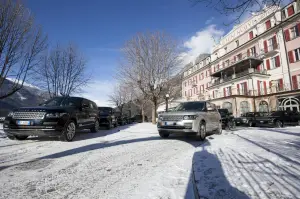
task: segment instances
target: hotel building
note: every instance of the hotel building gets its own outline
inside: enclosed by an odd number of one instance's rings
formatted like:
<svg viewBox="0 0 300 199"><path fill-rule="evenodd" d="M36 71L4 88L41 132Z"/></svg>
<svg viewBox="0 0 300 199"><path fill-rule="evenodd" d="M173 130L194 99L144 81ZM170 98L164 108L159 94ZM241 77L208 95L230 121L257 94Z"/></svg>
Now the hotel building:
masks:
<svg viewBox="0 0 300 199"><path fill-rule="evenodd" d="M266 8L261 12L254 15L244 22L236 26L226 35L221 40L214 48L212 54L197 60L185 69L183 76L182 89L182 96L187 100L208 100L215 104L220 108L226 108L236 116L252 111L259 111L263 112L281 109L290 110L300 110L300 25L300 0L297 0L282 8L275 6Z"/></svg>

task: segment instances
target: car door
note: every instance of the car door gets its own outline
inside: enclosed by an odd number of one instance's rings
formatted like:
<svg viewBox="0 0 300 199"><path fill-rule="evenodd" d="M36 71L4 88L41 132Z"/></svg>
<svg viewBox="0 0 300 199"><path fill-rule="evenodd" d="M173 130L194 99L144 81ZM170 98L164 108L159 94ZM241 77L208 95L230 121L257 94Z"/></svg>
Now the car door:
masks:
<svg viewBox="0 0 300 199"><path fill-rule="evenodd" d="M206 120L206 130L209 132L213 130L214 122L215 122L214 119L214 111L211 103L207 102L206 103L206 111L207 109L206 117L207 115Z"/></svg>
<svg viewBox="0 0 300 199"><path fill-rule="evenodd" d="M94 102L90 101L89 100L90 105L89 118L89 123L91 123L91 125L94 125L95 120L98 118L98 110L97 106Z"/></svg>
<svg viewBox="0 0 300 199"><path fill-rule="evenodd" d="M221 119L220 114L217 109L215 105L213 104L210 105L213 107L212 116L212 121L213 119L212 126L213 124L212 129L213 130L214 130L218 129L219 125Z"/></svg>
<svg viewBox="0 0 300 199"><path fill-rule="evenodd" d="M291 125L292 124L292 120L291 116L292 116L290 111L285 111L281 113L280 116L281 117L284 124L287 125Z"/></svg>
<svg viewBox="0 0 300 199"><path fill-rule="evenodd" d="M82 101L82 112L81 110L83 119L83 125L84 127L88 126L90 122L89 117L90 105L88 100L84 99Z"/></svg>

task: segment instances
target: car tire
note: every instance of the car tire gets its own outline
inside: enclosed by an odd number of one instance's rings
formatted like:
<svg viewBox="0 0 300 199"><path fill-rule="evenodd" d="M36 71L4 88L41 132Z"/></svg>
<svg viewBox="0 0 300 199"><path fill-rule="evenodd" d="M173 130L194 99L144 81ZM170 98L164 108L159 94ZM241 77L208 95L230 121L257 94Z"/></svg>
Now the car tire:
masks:
<svg viewBox="0 0 300 199"><path fill-rule="evenodd" d="M62 130L62 135L60 137L61 140L64 141L70 142L74 139L76 132L76 125L74 121L71 121L67 122L65 126L63 132Z"/></svg>
<svg viewBox="0 0 300 199"><path fill-rule="evenodd" d="M253 122L252 121L248 121L248 125L249 127L253 127Z"/></svg>
<svg viewBox="0 0 300 199"><path fill-rule="evenodd" d="M11 140L15 140L16 139L15 136L11 135L7 135L7 137Z"/></svg>
<svg viewBox="0 0 300 199"><path fill-rule="evenodd" d="M168 133L159 131L159 134L161 138L168 138L170 134Z"/></svg>
<svg viewBox="0 0 300 199"><path fill-rule="evenodd" d="M93 133L95 133L99 131L100 127L100 125L98 119L97 119L94 124L94 126L89 130Z"/></svg>
<svg viewBox="0 0 300 199"><path fill-rule="evenodd" d="M205 140L206 136L206 126L204 122L202 122L199 126L198 132L197 133L196 138L198 141L202 141Z"/></svg>
<svg viewBox="0 0 300 199"><path fill-rule="evenodd" d="M30 136L26 136L22 135L24 136L20 135L16 135L14 136L16 140L24 140L28 138Z"/></svg>
<svg viewBox="0 0 300 199"><path fill-rule="evenodd" d="M300 126L300 121L299 119L297 125Z"/></svg>
<svg viewBox="0 0 300 199"><path fill-rule="evenodd" d="M277 120L276 123L275 123L277 128L282 128L283 126L283 122L279 120Z"/></svg>

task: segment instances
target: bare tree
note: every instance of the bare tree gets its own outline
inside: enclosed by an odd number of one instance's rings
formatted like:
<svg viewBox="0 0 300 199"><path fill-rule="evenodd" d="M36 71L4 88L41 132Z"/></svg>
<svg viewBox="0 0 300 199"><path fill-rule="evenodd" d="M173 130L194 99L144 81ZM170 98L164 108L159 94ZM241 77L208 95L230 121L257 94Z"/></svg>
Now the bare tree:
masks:
<svg viewBox="0 0 300 199"><path fill-rule="evenodd" d="M71 44L65 48L60 47L59 45L54 49L50 53L44 57L43 62L42 69L36 72L39 74L39 80L44 88L48 90L50 97L60 96L68 96L72 94L80 92L83 87L89 82L90 78L86 73L86 62L82 55L78 51L74 46Z"/></svg>
<svg viewBox="0 0 300 199"><path fill-rule="evenodd" d="M159 99L162 99L163 89L167 87L168 81L177 71L177 67L180 61L177 43L169 36L163 33L158 32L154 33L139 34L125 44L123 51L124 60L119 69L118 77L138 87L142 93L144 98L149 99L152 103L152 122L156 123L156 112Z"/></svg>
<svg viewBox="0 0 300 199"><path fill-rule="evenodd" d="M283 6L283 4L287 2L283 0L240 0L236 1L228 0L189 0L195 5L200 4L212 8L216 10L220 13L227 16L231 15L235 16L231 22L228 25L232 23L239 23L241 22L241 18L246 14L252 13L255 12L259 12L263 10L265 6L274 6L278 7Z"/></svg>
<svg viewBox="0 0 300 199"><path fill-rule="evenodd" d="M109 97L109 101L115 106L119 109L121 117L123 114L123 109L126 103L128 103L130 100L130 92L128 88L128 87L119 84L115 86L111 95L107 96Z"/></svg>
<svg viewBox="0 0 300 199"><path fill-rule="evenodd" d="M11 0L1 0L0 7L0 99L10 96L22 88L25 80L30 76L32 69L40 63L40 55L46 46L46 37L42 33L41 29L34 24L34 20L28 9L18 2ZM4 85L7 78L14 82L8 89L1 89Z"/></svg>

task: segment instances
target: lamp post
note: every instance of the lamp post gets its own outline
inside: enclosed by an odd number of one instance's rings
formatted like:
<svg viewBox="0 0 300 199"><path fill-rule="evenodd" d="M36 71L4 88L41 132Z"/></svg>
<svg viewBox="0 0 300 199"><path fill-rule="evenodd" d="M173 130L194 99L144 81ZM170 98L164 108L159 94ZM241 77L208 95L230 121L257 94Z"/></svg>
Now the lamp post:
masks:
<svg viewBox="0 0 300 199"><path fill-rule="evenodd" d="M165 98L166 102L166 112L168 112L168 104L169 94L166 94Z"/></svg>

